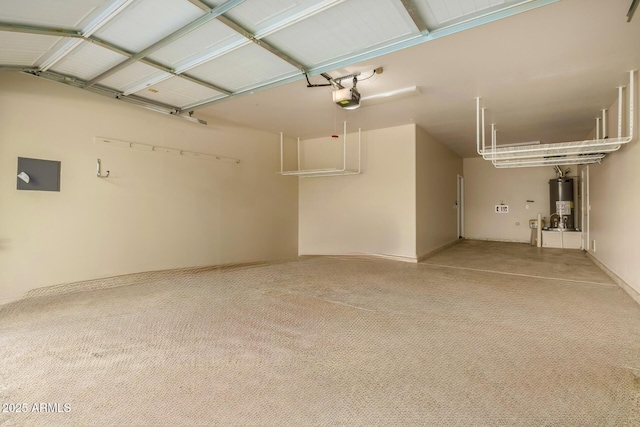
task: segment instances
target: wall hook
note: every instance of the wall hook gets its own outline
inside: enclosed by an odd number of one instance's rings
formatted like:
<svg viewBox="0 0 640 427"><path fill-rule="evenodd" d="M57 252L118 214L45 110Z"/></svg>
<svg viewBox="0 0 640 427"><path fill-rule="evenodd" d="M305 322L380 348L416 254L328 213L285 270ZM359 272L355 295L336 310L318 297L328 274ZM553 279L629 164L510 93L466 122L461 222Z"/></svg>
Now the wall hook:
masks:
<svg viewBox="0 0 640 427"><path fill-rule="evenodd" d="M97 177L101 178L105 178L109 177L109 171L106 171L106 175L102 175L101 172L101 160L99 159L97 159Z"/></svg>

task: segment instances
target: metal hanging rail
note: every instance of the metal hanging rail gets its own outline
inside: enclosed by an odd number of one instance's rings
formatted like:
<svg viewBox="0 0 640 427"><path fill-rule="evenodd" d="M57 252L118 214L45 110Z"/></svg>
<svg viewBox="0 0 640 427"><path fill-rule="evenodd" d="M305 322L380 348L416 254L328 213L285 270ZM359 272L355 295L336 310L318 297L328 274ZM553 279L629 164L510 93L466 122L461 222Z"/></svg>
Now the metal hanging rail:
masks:
<svg viewBox="0 0 640 427"><path fill-rule="evenodd" d="M313 177L335 176L356 175L361 173L361 129L358 129L358 166L357 170L347 169L347 121L344 122L343 143L343 165L341 169L336 168L324 169L319 169L301 170L300 157L300 138L297 139L297 165L298 169L294 171L284 171L284 137L282 132L280 135L280 170L279 174L286 176Z"/></svg>
<svg viewBox="0 0 640 427"><path fill-rule="evenodd" d="M203 153L164 147L148 144L133 142L101 137L95 137L93 142L121 148L126 148L135 149L143 151L154 152L177 155L184 157L189 157L210 160L220 161L230 163L239 164L241 160L233 158ZM100 160L98 160L98 165L100 164Z"/></svg>
<svg viewBox="0 0 640 427"><path fill-rule="evenodd" d="M489 160L498 168L531 167L539 166L598 163L604 158L606 154L618 150L622 145L631 141L634 136L634 114L635 74L637 70L633 70L629 73L628 100L629 129L627 137L622 137L623 97L623 87L618 87L618 137L608 139L606 125L606 110L602 109L602 119L596 118L596 132L595 139L589 140L555 143L546 144L512 145L502 147L497 144L497 132L495 124L491 124L491 146L487 147L485 140L485 109L480 106L480 97L476 98L476 110L477 132L476 139L477 151L485 160ZM600 124L602 124L602 136L600 132Z"/></svg>

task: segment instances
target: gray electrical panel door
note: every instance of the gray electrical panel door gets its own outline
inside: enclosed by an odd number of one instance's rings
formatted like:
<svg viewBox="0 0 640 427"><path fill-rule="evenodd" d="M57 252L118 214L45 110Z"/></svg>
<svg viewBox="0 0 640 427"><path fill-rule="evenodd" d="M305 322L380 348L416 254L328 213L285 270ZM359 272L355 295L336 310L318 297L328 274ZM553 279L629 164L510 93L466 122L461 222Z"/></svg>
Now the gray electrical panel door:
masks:
<svg viewBox="0 0 640 427"><path fill-rule="evenodd" d="M30 179L28 183L18 177L17 180L17 190L23 190L46 191L60 191L60 181L61 161L55 161L27 158L18 157L17 174L26 173Z"/></svg>

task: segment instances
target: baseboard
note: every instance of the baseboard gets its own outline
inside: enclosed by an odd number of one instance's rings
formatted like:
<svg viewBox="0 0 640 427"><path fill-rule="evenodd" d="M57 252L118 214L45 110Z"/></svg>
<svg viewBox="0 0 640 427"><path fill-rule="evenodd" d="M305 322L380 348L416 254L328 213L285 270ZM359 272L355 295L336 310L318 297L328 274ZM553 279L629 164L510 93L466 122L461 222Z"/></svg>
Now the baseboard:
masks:
<svg viewBox="0 0 640 427"><path fill-rule="evenodd" d="M465 237L465 239L470 240L484 241L495 242L516 243L523 243L531 245L530 244L530 240L505 239L488 238L478 237Z"/></svg>
<svg viewBox="0 0 640 427"><path fill-rule="evenodd" d="M389 260L412 263L417 263L418 259L413 257L409 257L396 255L374 254L364 253L346 253L342 254L337 253L333 254L301 254L299 258L306 259L318 257L333 257L342 258L365 259L382 259Z"/></svg>
<svg viewBox="0 0 640 427"><path fill-rule="evenodd" d="M374 258L375 258L391 260L403 262L416 263L418 262L417 258L413 257L409 257L392 255L376 254L370 255L370 256Z"/></svg>
<svg viewBox="0 0 640 427"><path fill-rule="evenodd" d="M444 245L440 247L422 254L417 257L418 262L421 262L430 257L457 244L462 240L465 240L461 238L460 238Z"/></svg>
<svg viewBox="0 0 640 427"><path fill-rule="evenodd" d="M589 258L602 270L610 277L633 299L640 305L640 293L633 288L618 276L599 260L595 256L589 252L585 251Z"/></svg>
<svg viewBox="0 0 640 427"><path fill-rule="evenodd" d="M80 292L107 289L138 284L147 283L151 281L169 278L174 275L188 273L192 274L203 273L209 271L243 269L288 262L297 261L298 258L285 260L222 264L217 265L201 266L139 272L67 283L38 288L27 291L22 297L1 301L0 305L8 304L26 299L48 296L54 296Z"/></svg>

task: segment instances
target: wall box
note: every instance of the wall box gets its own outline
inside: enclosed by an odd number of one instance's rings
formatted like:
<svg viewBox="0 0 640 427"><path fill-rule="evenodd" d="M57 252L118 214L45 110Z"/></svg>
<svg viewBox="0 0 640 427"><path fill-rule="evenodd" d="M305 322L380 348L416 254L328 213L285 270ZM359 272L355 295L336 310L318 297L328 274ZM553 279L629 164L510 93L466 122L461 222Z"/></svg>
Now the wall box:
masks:
<svg viewBox="0 0 640 427"><path fill-rule="evenodd" d="M17 190L50 191L60 191L60 181L61 161L55 161L27 158L18 157L17 170L17 174L25 173L29 177L28 182L17 176Z"/></svg>

